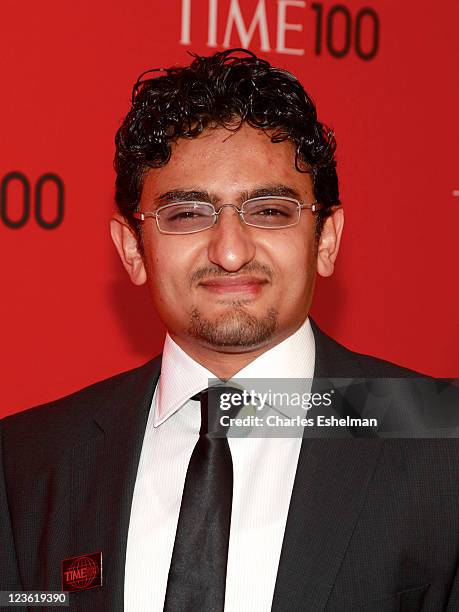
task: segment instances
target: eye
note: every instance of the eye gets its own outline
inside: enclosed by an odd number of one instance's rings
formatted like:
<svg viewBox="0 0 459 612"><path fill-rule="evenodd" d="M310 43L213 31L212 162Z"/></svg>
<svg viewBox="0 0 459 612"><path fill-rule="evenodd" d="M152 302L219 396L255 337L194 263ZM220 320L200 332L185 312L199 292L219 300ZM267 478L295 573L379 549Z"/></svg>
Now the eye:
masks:
<svg viewBox="0 0 459 612"><path fill-rule="evenodd" d="M212 211L211 207L201 204L179 203L164 209L160 212L161 217L166 223L175 224L188 224L212 216Z"/></svg>
<svg viewBox="0 0 459 612"><path fill-rule="evenodd" d="M170 221L183 221L196 219L205 216L198 211L194 210L182 210L180 211L176 211L167 215L167 219Z"/></svg>
<svg viewBox="0 0 459 612"><path fill-rule="evenodd" d="M250 213L261 216L274 216L272 217L279 216L288 217L289 215L288 211L283 210L281 207L275 206L270 206L268 207L260 208L257 210Z"/></svg>
<svg viewBox="0 0 459 612"><path fill-rule="evenodd" d="M267 218L290 219L296 212L296 206L290 202L280 201L269 201L252 202L246 209L246 214L252 217L263 218Z"/></svg>
<svg viewBox="0 0 459 612"><path fill-rule="evenodd" d="M296 202L281 198L272 198L271 197L249 200L244 206L244 217L247 223L259 227L287 227L294 224L298 221L298 208Z"/></svg>

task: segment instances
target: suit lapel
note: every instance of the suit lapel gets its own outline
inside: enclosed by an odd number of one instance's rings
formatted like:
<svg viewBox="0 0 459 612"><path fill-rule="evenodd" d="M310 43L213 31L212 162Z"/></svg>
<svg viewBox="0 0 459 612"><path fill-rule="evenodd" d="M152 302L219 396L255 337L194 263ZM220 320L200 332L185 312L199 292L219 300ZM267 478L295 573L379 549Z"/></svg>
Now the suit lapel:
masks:
<svg viewBox="0 0 459 612"><path fill-rule="evenodd" d="M95 609L108 612L121 612L124 607L124 569L131 503L146 424L153 394L160 370L160 359L156 359L136 371L136 375L128 380L126 384L120 384L113 393L107 395L107 403L98 407L91 425L92 433L73 449L71 500L72 526L70 557L102 551L103 575L103 587L70 593L73 609L82 610Z"/></svg>
<svg viewBox="0 0 459 612"><path fill-rule="evenodd" d="M381 448L381 440L364 440L342 439L329 440L317 439L304 439L298 465L287 522L272 607L273 612L282 612L287 609L291 612L309 610L314 612L324 610L366 495L366 491L372 477Z"/></svg>
<svg viewBox="0 0 459 612"><path fill-rule="evenodd" d="M324 610L366 496L367 489L373 475L381 449L382 441L377 439L355 439L349 436L342 439L303 438L287 521L272 607L273 612L310 610L315 612ZM327 386L326 377L362 377L362 372L348 351L337 345L327 337L312 323L316 344L316 361L313 391Z"/></svg>

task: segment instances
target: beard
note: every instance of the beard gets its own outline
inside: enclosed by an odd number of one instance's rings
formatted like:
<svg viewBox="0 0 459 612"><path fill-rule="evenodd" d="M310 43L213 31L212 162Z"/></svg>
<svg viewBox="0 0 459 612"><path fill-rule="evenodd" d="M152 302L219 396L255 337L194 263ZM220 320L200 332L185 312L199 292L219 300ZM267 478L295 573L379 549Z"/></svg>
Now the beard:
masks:
<svg viewBox="0 0 459 612"><path fill-rule="evenodd" d="M233 302L228 311L211 320L203 317L197 308L193 309L190 322L189 333L195 338L212 346L239 349L250 349L267 343L273 336L277 327L278 313L274 308L269 309L265 317L259 318L249 313L240 302Z"/></svg>

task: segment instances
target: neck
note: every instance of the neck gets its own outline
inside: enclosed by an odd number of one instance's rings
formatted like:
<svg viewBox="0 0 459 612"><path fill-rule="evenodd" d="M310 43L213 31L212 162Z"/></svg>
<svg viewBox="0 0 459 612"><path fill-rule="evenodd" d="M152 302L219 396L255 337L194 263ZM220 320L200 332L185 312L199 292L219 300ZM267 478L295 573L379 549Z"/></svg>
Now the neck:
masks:
<svg viewBox="0 0 459 612"><path fill-rule="evenodd" d="M245 350L241 347L211 347L204 344L200 344L194 339L179 337L169 332L171 337L177 345L193 359L222 380L228 380L250 363L262 354L275 346L297 331L302 323L302 322L295 328L287 331L282 335L277 336L265 345L253 348L249 348Z"/></svg>

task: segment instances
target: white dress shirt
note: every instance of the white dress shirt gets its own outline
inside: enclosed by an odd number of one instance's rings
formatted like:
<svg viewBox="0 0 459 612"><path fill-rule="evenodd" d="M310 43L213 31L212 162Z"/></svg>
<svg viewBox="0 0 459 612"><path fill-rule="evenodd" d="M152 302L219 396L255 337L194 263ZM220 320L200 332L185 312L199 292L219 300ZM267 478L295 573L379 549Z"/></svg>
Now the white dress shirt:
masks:
<svg viewBox="0 0 459 612"><path fill-rule="evenodd" d="M208 386L208 379L216 379L213 374L190 357L167 334L164 346L160 378L154 395L145 433L135 485L129 526L125 572L125 612L161 612L163 608L168 576L186 473L190 457L199 435L200 419L199 403L189 398ZM271 607L287 516L301 444L301 437L229 438L234 474L233 498L225 600L225 612L268 612ZM299 330L282 342L261 355L236 374L233 378L294 378L313 379L315 359L315 342L310 324L307 318Z"/></svg>

